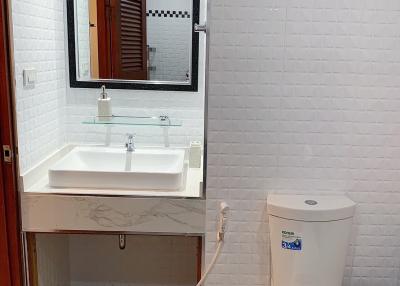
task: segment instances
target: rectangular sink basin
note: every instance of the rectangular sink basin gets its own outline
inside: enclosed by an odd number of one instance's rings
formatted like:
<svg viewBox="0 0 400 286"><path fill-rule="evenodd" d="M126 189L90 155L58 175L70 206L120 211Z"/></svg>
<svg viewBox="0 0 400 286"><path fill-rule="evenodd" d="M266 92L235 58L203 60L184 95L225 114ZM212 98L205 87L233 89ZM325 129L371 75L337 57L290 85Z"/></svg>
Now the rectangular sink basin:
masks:
<svg viewBox="0 0 400 286"><path fill-rule="evenodd" d="M119 189L158 190L177 190L181 188L184 174L184 150L168 149L140 149L133 152L128 152L124 149L95 147L76 147L69 153L49 169L49 185L52 187L75 188Z"/></svg>

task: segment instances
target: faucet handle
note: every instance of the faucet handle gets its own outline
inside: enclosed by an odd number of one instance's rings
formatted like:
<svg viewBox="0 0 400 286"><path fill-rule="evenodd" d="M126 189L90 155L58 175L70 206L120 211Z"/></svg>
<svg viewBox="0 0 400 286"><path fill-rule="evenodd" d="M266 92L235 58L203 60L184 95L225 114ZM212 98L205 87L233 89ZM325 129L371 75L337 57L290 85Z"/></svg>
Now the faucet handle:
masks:
<svg viewBox="0 0 400 286"><path fill-rule="evenodd" d="M133 133L128 133L126 134L127 136L127 141L125 145L125 148L126 146L128 152L132 152L135 151L135 146L134 137L137 135Z"/></svg>
<svg viewBox="0 0 400 286"><path fill-rule="evenodd" d="M136 133L128 133L125 135L129 138L127 139L134 139L136 137Z"/></svg>

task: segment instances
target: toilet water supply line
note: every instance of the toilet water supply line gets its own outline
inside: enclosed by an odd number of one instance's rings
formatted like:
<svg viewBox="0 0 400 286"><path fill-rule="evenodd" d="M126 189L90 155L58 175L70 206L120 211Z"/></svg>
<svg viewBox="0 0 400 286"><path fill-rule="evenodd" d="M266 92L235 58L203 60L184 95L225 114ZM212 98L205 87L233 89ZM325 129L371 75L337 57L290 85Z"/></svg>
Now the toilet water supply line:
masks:
<svg viewBox="0 0 400 286"><path fill-rule="evenodd" d="M228 219L228 215L229 207L226 202L222 202L220 205L219 218L217 234L217 247L214 255L210 263L203 274L200 280L197 284L196 286L200 286L204 283L208 276L210 272L213 268L222 249L222 248L224 241L225 236L226 226Z"/></svg>

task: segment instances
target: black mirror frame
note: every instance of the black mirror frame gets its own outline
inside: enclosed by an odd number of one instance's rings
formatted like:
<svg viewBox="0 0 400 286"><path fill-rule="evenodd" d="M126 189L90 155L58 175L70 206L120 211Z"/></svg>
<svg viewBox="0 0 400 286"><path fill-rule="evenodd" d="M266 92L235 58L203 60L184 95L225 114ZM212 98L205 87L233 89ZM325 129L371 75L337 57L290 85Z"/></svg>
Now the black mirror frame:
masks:
<svg viewBox="0 0 400 286"><path fill-rule="evenodd" d="M117 80L104 80L82 81L77 80L76 57L75 34L75 13L74 0L67 0L67 15L68 37L69 74L71 88L100 88L103 84L109 89L121 89L144 90L182 91L193 92L198 92L199 56L199 33L194 31L194 26L199 23L200 15L200 0L193 0L192 23L192 37L191 80L191 84L169 84L164 82L156 83L149 82L149 83L131 81Z"/></svg>

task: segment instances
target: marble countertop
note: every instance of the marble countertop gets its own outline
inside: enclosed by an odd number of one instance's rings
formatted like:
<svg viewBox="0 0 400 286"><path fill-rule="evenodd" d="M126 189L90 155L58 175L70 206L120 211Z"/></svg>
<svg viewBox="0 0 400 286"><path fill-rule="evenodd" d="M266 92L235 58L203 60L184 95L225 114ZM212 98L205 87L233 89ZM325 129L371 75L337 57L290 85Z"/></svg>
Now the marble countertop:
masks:
<svg viewBox="0 0 400 286"><path fill-rule="evenodd" d="M188 235L203 235L205 231L205 200L193 199L153 198L130 198L93 196L92 197L67 195L23 194L21 200L22 230L28 232L96 232L165 234Z"/></svg>

